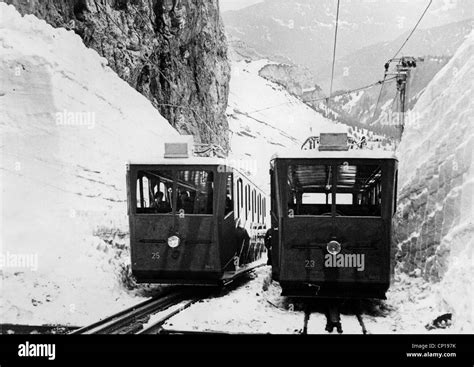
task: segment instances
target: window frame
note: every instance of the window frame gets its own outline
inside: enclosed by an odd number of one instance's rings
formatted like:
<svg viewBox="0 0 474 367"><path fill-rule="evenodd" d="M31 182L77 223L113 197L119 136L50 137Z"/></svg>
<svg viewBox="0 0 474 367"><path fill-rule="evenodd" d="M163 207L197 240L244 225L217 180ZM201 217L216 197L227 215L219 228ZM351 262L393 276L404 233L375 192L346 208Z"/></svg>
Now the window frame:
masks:
<svg viewBox="0 0 474 367"><path fill-rule="evenodd" d="M236 181L236 186L237 196L236 201L237 213L237 217L240 218L241 216L241 212L243 208L243 180L240 176Z"/></svg>
<svg viewBox="0 0 474 367"><path fill-rule="evenodd" d="M228 172L225 178L225 188L224 209L224 219L226 219L230 216L234 214L235 210L235 206L234 204L235 200L234 193L234 175L232 172ZM230 186L231 193L232 208L231 209L228 213L225 213L225 209L227 194L227 190ZM230 181L230 185L229 184Z"/></svg>
<svg viewBox="0 0 474 367"><path fill-rule="evenodd" d="M381 219L384 217L384 208L386 204L386 197L387 193L384 194L383 189L381 190L382 194L380 201L380 215L336 215L337 209L336 195L338 194L337 189L337 174L332 175L331 190L328 194L331 200L331 212L331 216L327 215L313 214L290 214L290 203L291 193L290 186L287 179L290 167L294 165L312 165L316 166L321 165L331 166L333 170L337 170L337 168L346 164L358 166L369 165L379 166L381 174L380 180L380 184L383 188L386 173L387 175L386 166L383 159L366 159L362 158L358 159L347 159L339 158L335 159L327 158L328 159L308 160L302 159L286 160L279 166L283 172L282 179L278 185L283 184L285 188L281 200L284 200L281 204L285 210L283 214L285 218L299 217L338 218L358 218Z"/></svg>
<svg viewBox="0 0 474 367"><path fill-rule="evenodd" d="M249 215L249 184L246 184L245 187L245 219L247 222Z"/></svg>
<svg viewBox="0 0 474 367"><path fill-rule="evenodd" d="M177 180L179 171L204 171L213 174L212 185L212 213L196 213L185 213L185 217L191 216L194 217L213 217L218 214L217 211L217 194L216 190L217 184L217 166L193 165L136 165L130 170L131 192L130 191L132 207L131 209L134 216L141 217L160 216L167 217L179 216L180 212L177 208L177 194L173 195L172 210L170 213L138 213L136 209L140 209L137 205L137 194L138 188L137 182L139 173L145 171L172 171L173 183L172 188L172 192L176 193L178 189L178 182Z"/></svg>
<svg viewBox="0 0 474 367"><path fill-rule="evenodd" d="M257 222L260 223L261 215L261 195L262 194L258 193L257 198Z"/></svg>
<svg viewBox="0 0 474 367"><path fill-rule="evenodd" d="M251 190L252 194L251 206L252 210L252 223L255 223L256 211L256 193L255 189L253 189Z"/></svg>

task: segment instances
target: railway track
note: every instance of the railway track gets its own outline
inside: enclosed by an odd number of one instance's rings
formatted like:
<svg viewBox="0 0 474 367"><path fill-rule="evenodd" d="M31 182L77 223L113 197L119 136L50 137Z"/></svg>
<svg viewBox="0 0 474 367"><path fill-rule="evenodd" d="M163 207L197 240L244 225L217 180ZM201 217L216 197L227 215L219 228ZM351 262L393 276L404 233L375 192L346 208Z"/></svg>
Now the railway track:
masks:
<svg viewBox="0 0 474 367"><path fill-rule="evenodd" d="M166 326L168 320L197 302L211 296L216 290L207 288L193 289L180 287L159 296L147 300L93 324L74 330L69 334L245 334L236 332L224 332L216 330L175 330ZM346 326L348 332L352 334L357 333L364 334L368 333L362 317L362 312L359 303L350 304L343 309L344 314L340 314L340 303L322 302L304 302L302 309L304 318L302 329L294 329L297 333L305 335L315 333L334 332L343 333L343 326ZM238 279L220 290L219 295L221 296L242 284L246 279Z"/></svg>
<svg viewBox="0 0 474 367"><path fill-rule="evenodd" d="M152 298L122 311L93 324L83 327L70 333L71 334L127 334L146 333L151 333L159 329L159 323L155 322L151 327L144 327L153 315L166 310L182 303L186 306L181 306L177 309L170 312L160 318L161 324L167 321L168 319L189 306L193 303L208 296L209 292L203 292L199 293L183 290L177 290L170 293Z"/></svg>
<svg viewBox="0 0 474 367"><path fill-rule="evenodd" d="M341 314L339 308L331 308L332 303L326 303L324 307L316 302L309 302L304 304L301 310L303 314L303 327L300 329L294 329L296 333L301 335L330 333L341 334L345 331L351 334L368 334L368 332L358 302L348 308L344 308L344 314ZM247 335L249 333L232 331L212 330L208 329L198 330L182 329L165 326L167 320L179 312L178 310L169 317L165 316L150 327L139 333L144 334L152 334L193 335ZM181 307L184 308L188 307L188 304ZM260 333L257 330L256 334Z"/></svg>
<svg viewBox="0 0 474 367"><path fill-rule="evenodd" d="M150 325L148 325L136 334L160 334L164 333L163 325L171 318L180 312L181 312L202 298L197 297L186 301L176 309L161 316L157 321L153 321Z"/></svg>
<svg viewBox="0 0 474 367"><path fill-rule="evenodd" d="M368 332L363 319L359 304L357 303L351 307L351 314L341 316L339 306L335 303L329 303L326 304L324 315L326 323L324 330L329 333L333 333L334 329L338 334L343 334L343 324L349 322L350 324L350 332L353 333L354 329L359 330L361 334L367 334ZM305 335L308 334L308 326L312 312L313 313L321 315L321 310L316 311L313 309L311 304L306 304L304 311L304 319L301 334ZM356 323L354 317L357 321Z"/></svg>
<svg viewBox="0 0 474 367"><path fill-rule="evenodd" d="M190 306L194 303L206 298L210 296L215 289L213 288L199 288L201 289L178 288L168 293L157 296L122 311L90 325L75 330L68 334L157 334L166 332L162 327L169 319ZM228 292L237 287L247 280L244 276L229 279L223 282L221 290ZM249 273L262 265L243 270L241 276Z"/></svg>
<svg viewBox="0 0 474 367"><path fill-rule="evenodd" d="M186 330L163 328L163 326L168 319L169 318L165 318L156 323L159 327L154 330L154 332L149 332L145 329L142 333L147 334L151 333L153 334L157 333L171 335L248 335L247 333L211 330ZM344 315L343 321L339 321L339 329L336 325L334 327L338 334L342 334L344 322L350 322L349 333L352 334L366 334L368 333L361 314L356 314L352 315ZM310 307L305 307L304 312L303 328L298 333L304 335L313 334L312 331L318 330L317 334L323 333L324 324L321 321L316 323L320 326L317 329L313 327L308 330L308 325L311 317L312 311ZM334 330L328 330L327 326L330 320L326 314L326 325L325 332L330 333L334 333ZM355 326L358 322L360 329L357 328L359 332L354 333ZM316 315L320 316L320 313L313 313Z"/></svg>

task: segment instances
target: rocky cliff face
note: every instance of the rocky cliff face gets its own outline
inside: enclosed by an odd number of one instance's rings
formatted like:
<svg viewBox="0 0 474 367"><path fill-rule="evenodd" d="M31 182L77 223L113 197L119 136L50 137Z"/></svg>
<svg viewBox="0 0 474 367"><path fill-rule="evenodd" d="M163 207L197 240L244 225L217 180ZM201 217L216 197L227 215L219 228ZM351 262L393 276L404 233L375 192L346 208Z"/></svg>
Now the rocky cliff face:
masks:
<svg viewBox="0 0 474 367"><path fill-rule="evenodd" d="M61 1L44 0L6 0L5 2L13 5L23 14L33 14L56 27L64 27L73 31L80 35L87 46L92 48L107 59L117 74L149 99L165 118L181 133L194 135L197 142L218 143L227 151L229 147L227 134L228 128L225 112L227 104L230 73L230 66L227 60L227 46L223 27L220 17L218 0L199 1L195 0L68 0Z"/></svg>

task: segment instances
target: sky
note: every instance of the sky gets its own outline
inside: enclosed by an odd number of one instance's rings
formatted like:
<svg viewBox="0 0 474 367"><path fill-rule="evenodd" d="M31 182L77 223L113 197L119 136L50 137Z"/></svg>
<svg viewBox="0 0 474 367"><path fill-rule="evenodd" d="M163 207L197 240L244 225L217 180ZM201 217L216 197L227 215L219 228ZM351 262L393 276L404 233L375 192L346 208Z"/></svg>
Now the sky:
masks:
<svg viewBox="0 0 474 367"><path fill-rule="evenodd" d="M220 0L220 5L222 13L223 12L229 10L237 10L254 4L264 1L262 0Z"/></svg>

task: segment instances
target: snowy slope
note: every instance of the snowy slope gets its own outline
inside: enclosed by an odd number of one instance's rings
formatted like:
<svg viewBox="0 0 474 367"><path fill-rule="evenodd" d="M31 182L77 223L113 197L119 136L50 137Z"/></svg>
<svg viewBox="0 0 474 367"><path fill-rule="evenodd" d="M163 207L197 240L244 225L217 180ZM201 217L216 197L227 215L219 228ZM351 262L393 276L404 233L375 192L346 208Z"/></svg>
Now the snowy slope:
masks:
<svg viewBox="0 0 474 367"><path fill-rule="evenodd" d="M243 161L242 167L249 167L251 172L256 174L258 183L268 188L269 182L268 176L269 162L272 155L288 148L299 148L308 137L318 135L322 132L328 132L347 131L347 125L337 125L313 110L297 98L291 95L282 87L259 76L259 71L268 64L269 60L249 61L243 61L232 63L232 74L230 86L229 105L227 113L231 132L231 158L238 162Z"/></svg>
<svg viewBox="0 0 474 367"><path fill-rule="evenodd" d="M414 276L422 276L436 284L424 292L436 293L440 309L453 313L453 332L474 332L473 288L474 266L472 251L474 244L474 167L473 163L474 125L472 119L474 112L474 33L471 33L452 59L434 78L415 106L414 113L419 117L416 123L408 126L399 149L400 169L398 221L397 225L399 270Z"/></svg>
<svg viewBox="0 0 474 367"><path fill-rule="evenodd" d="M118 77L107 65L107 61L92 50L86 48L78 36L64 29L55 29L33 16L22 17L13 7L0 2L0 56L1 196L1 247L2 297L0 305L0 322L40 323L51 322L79 324L91 321L135 301L119 287L118 268L129 262L122 235L111 243L123 243L119 250L92 234L101 232L127 231L125 172L127 160L152 159L162 156L163 140L176 138L178 134L147 100ZM29 255L30 263L21 265L14 262Z"/></svg>

